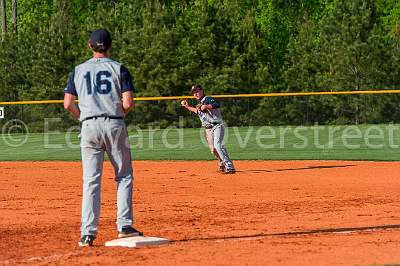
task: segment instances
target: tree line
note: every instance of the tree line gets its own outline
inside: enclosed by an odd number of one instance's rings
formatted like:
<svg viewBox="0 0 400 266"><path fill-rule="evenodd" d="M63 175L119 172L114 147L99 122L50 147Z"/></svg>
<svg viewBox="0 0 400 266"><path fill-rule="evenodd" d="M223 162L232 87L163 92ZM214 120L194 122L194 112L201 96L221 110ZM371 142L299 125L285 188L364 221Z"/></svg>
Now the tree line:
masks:
<svg viewBox="0 0 400 266"><path fill-rule="evenodd" d="M188 95L191 83L202 84L208 94L228 94L245 93L398 89L400 82L400 2L396 0L315 0L304 1L288 0L158 0L141 1L137 0L18 0L18 17L14 18L14 1L1 0L6 3L2 18L13 18L5 21L11 30L3 32L0 44L0 101L62 99L67 77L73 66L87 60L91 54L87 47L90 32L97 27L107 28L113 35L113 48L112 57L124 64L132 74L136 88L136 96L157 96ZM378 96L347 96L262 98L247 100L231 100L223 102L223 112L228 125L249 125L323 123L376 123L400 121L399 97L395 95ZM129 121L143 126L150 123L166 126L177 121L176 116L183 114L177 102L165 101L152 104L139 104ZM49 114L62 117L68 124L72 122L59 105L45 107L31 106L28 112L19 107L9 108L15 117L23 116L30 124Z"/></svg>

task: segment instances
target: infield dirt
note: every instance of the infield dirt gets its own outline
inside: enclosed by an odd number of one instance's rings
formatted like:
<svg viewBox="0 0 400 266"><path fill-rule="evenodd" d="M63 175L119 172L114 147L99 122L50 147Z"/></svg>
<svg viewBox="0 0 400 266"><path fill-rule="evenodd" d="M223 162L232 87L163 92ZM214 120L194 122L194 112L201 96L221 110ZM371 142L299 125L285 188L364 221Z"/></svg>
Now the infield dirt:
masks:
<svg viewBox="0 0 400 266"><path fill-rule="evenodd" d="M79 248L77 244L79 237L81 195L81 164L77 162L0 162L0 265L34 264L39 265L79 265L86 264L111 265L364 265L400 263L400 162L334 161L236 161L237 173L233 175L224 175L216 172L217 164L212 161L134 161L134 206L136 221L135 226L147 235L167 238L173 242L163 246L139 248L112 248L103 246L106 241L116 238L115 185L112 168L108 161L105 165L102 186L102 206L98 236L92 248Z"/></svg>

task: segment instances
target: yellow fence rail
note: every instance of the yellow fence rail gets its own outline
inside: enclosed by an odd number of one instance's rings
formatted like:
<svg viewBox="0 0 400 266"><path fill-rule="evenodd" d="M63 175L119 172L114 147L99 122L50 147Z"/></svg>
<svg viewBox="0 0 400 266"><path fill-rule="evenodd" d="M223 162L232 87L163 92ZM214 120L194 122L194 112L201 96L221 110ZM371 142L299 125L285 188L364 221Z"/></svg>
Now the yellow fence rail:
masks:
<svg viewBox="0 0 400 266"><path fill-rule="evenodd" d="M395 94L400 93L400 90L371 90L369 91L334 91L312 92L298 92L276 93L268 93L246 94L240 94L218 95L211 95L212 97L217 98L239 98L262 97L274 97L297 96L307 96L330 95L349 95L372 94ZM38 101L24 101L4 102L0 102L0 106L3 105L16 105L39 104L58 104L63 103L63 100L40 100ZM192 96L161 96L159 97L135 97L134 100L137 101L154 101L173 100L177 100L195 98Z"/></svg>

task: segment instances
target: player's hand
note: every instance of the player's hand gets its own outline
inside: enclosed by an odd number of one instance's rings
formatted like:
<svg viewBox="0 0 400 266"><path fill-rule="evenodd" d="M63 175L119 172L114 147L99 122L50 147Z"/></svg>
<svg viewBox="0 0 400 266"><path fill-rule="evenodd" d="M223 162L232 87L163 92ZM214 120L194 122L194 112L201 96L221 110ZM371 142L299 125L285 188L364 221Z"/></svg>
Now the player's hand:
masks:
<svg viewBox="0 0 400 266"><path fill-rule="evenodd" d="M208 109L207 105L202 105L201 104L200 109L202 112L206 112Z"/></svg>
<svg viewBox="0 0 400 266"><path fill-rule="evenodd" d="M181 106L187 108L189 106L187 101L186 100L182 100L181 102Z"/></svg>

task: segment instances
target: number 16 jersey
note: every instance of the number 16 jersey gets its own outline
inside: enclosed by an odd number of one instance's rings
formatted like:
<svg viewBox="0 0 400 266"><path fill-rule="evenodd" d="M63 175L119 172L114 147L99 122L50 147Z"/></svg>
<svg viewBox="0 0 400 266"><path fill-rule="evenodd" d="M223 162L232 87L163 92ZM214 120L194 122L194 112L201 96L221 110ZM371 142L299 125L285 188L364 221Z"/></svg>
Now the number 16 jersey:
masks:
<svg viewBox="0 0 400 266"><path fill-rule="evenodd" d="M123 92L129 91L133 91L134 87L131 75L126 67L120 63L109 58L92 58L79 65L69 74L68 82L63 93L69 93L78 97L79 101L78 105L80 110L80 122L89 117L98 116L124 117L124 113L121 100Z"/></svg>

